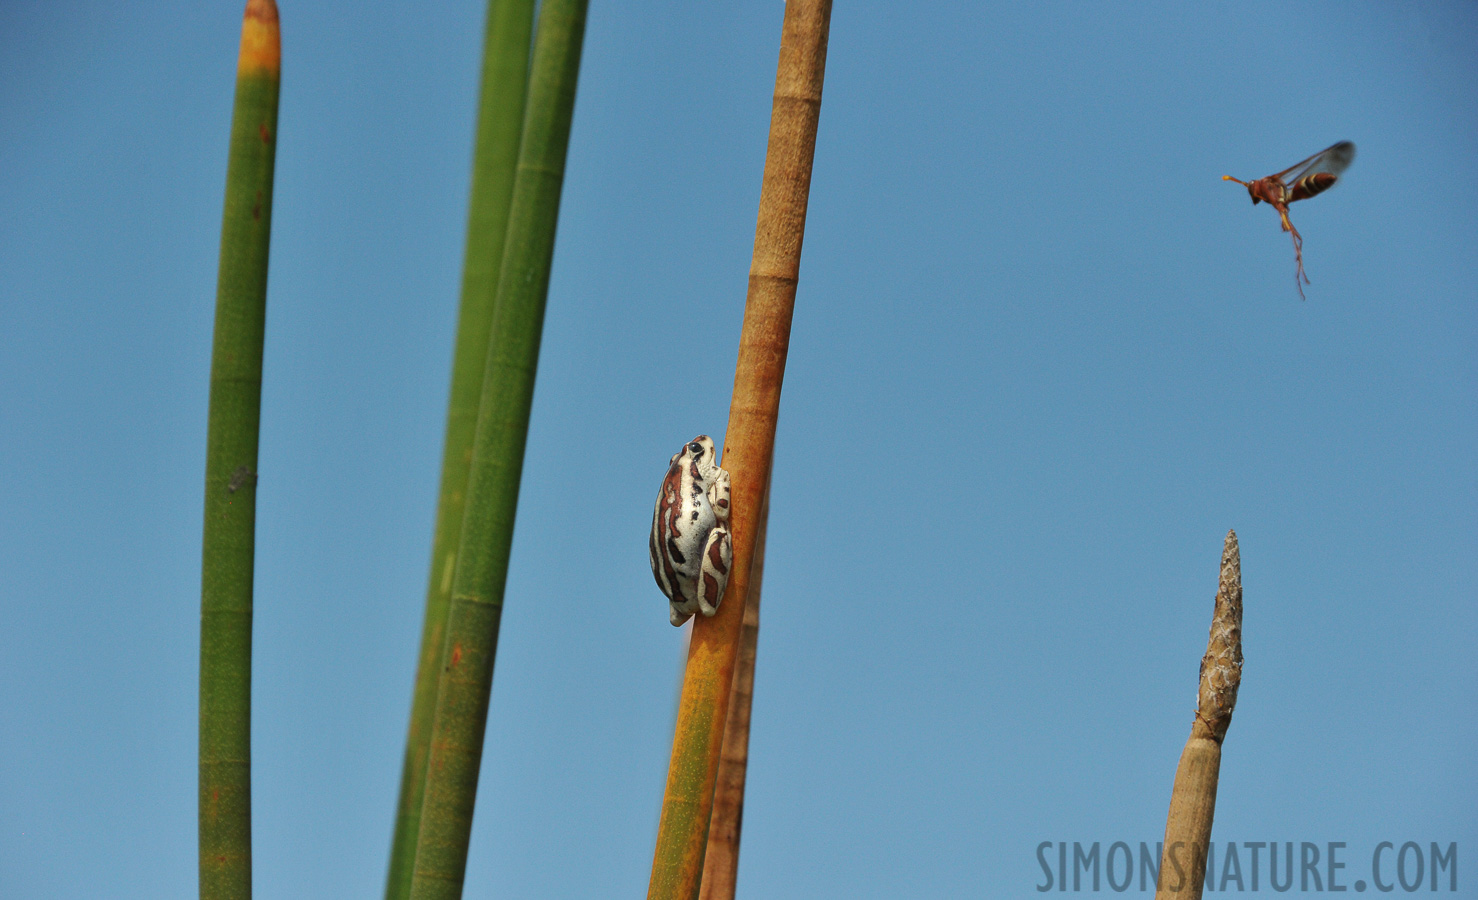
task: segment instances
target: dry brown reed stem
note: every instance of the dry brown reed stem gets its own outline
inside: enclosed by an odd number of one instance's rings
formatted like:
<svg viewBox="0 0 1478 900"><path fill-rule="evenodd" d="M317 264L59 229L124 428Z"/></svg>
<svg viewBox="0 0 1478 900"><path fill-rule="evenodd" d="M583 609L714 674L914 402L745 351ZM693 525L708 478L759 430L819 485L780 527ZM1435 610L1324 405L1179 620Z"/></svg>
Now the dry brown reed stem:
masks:
<svg viewBox="0 0 1478 900"><path fill-rule="evenodd" d="M1201 664L1197 709L1191 732L1177 769L1167 820L1156 899L1201 900L1209 841L1213 822L1222 744L1234 711L1243 663L1241 644L1242 618L1242 594L1239 548L1235 532L1230 530L1225 540L1218 589L1207 649Z"/></svg>
<svg viewBox="0 0 1478 900"><path fill-rule="evenodd" d="M831 0L789 0L786 6L752 263L722 464L732 476L733 569L721 607L713 618L695 618L649 889L649 900L689 900L696 895L702 872L719 758L747 595L762 497L768 477L797 283L822 90Z"/></svg>
<svg viewBox="0 0 1478 900"><path fill-rule="evenodd" d="M733 900L737 882L737 868L745 789L762 583L770 493L767 485L762 503L750 573L751 586L747 595L722 747L701 883L699 900Z"/></svg>

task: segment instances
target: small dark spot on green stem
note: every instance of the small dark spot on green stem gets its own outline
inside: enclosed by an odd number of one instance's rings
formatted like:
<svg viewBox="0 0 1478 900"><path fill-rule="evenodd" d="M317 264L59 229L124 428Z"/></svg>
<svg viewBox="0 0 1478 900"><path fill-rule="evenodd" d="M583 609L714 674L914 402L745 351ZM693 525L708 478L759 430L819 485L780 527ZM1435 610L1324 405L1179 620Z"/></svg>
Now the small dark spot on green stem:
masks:
<svg viewBox="0 0 1478 900"><path fill-rule="evenodd" d="M258 475L246 465L241 465L233 473L227 487L228 493L234 493L242 487L255 485Z"/></svg>

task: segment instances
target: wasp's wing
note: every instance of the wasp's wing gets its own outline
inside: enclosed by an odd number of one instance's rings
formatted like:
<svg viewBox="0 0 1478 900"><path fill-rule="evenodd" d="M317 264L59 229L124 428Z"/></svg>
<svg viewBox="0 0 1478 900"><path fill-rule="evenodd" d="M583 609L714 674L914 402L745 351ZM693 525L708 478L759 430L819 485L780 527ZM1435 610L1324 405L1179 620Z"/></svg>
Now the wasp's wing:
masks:
<svg viewBox="0 0 1478 900"><path fill-rule="evenodd" d="M1354 160L1356 148L1352 141L1342 141L1272 176L1278 179L1286 185L1290 185L1306 176L1321 173L1337 176Z"/></svg>

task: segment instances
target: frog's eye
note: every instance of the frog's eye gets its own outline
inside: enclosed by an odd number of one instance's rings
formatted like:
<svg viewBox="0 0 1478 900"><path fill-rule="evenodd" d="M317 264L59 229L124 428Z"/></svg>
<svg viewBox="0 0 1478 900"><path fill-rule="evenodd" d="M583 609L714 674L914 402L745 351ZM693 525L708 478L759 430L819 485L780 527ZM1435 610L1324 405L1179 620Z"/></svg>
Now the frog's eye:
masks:
<svg viewBox="0 0 1478 900"><path fill-rule="evenodd" d="M688 445L690 451L695 454L701 454L704 448L699 442L693 442Z"/></svg>

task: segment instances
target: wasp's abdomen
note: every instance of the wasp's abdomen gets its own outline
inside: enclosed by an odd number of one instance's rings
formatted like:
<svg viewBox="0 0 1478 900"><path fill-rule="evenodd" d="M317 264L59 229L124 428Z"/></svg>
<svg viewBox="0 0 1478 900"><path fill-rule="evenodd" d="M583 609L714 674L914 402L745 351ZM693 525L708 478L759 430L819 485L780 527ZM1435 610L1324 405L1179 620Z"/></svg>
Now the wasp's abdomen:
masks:
<svg viewBox="0 0 1478 900"><path fill-rule="evenodd" d="M1312 197L1332 187L1338 179L1337 175L1327 172L1320 172L1304 176L1295 181L1289 191L1288 203Z"/></svg>

